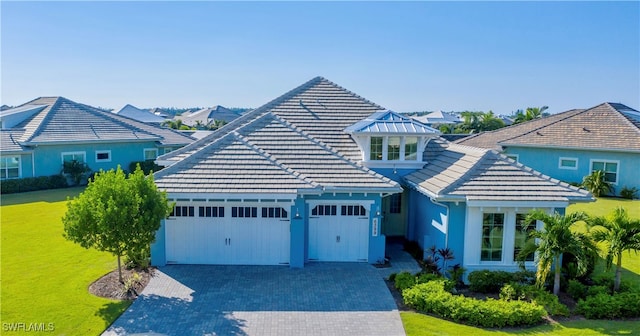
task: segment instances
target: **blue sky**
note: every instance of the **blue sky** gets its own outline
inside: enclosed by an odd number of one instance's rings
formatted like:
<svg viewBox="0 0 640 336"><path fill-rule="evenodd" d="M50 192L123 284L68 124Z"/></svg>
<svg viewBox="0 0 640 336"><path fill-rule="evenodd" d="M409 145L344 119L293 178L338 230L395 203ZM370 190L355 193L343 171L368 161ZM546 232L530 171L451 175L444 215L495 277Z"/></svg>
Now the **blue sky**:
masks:
<svg viewBox="0 0 640 336"><path fill-rule="evenodd" d="M620 102L640 110L640 2L246 2L13 2L1 1L1 104L17 105L40 96L63 96L88 105L116 108L128 103L141 107L171 106L182 107L222 105L230 107L257 107L316 76L320 75L366 98L394 111L453 110L479 110L507 114L519 108L548 105L551 112L590 107L606 101Z"/></svg>

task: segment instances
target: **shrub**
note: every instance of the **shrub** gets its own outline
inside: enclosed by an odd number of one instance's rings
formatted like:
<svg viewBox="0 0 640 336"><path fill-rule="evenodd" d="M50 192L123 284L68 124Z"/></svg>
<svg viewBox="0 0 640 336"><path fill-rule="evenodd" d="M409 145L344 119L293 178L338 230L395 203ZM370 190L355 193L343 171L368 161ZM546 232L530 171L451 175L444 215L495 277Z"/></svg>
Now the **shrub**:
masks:
<svg viewBox="0 0 640 336"><path fill-rule="evenodd" d="M62 173L67 174L74 184L75 185L80 185L87 176L91 172L91 168L84 162L73 159L75 160L65 161L64 160L63 165Z"/></svg>
<svg viewBox="0 0 640 336"><path fill-rule="evenodd" d="M25 178L3 180L0 184L0 192L3 194L7 194L33 191L68 187L67 181L65 177L61 175L54 175L52 176L31 177Z"/></svg>
<svg viewBox="0 0 640 336"><path fill-rule="evenodd" d="M567 290L567 294L568 294L575 300L582 299L586 297L587 293L587 286L586 286L579 281L577 280L572 279L568 281Z"/></svg>
<svg viewBox="0 0 640 336"><path fill-rule="evenodd" d="M146 174L144 175L158 171L164 168L164 167L156 164L154 160L146 160L144 161L135 161L130 163L129 166L129 171L132 172L136 170L137 165L140 165L141 170Z"/></svg>
<svg viewBox="0 0 640 336"><path fill-rule="evenodd" d="M534 303L519 301L505 301L490 299L484 301L451 294L445 290L445 281L437 280L417 285L403 292L403 299L407 305L424 312L433 313L445 318L451 319L457 322L463 322L473 325L484 327L497 327L527 325L535 324L541 322L546 313L542 307Z"/></svg>
<svg viewBox="0 0 640 336"><path fill-rule="evenodd" d="M543 307L549 315L562 316L569 316L569 309L559 301L558 297L548 292L533 285L523 285L515 283L510 283L502 287L500 291L500 296L501 300L523 300L535 303L538 305Z"/></svg>
<svg viewBox="0 0 640 336"><path fill-rule="evenodd" d="M606 287L608 290L604 293L612 293L614 286L614 274L600 273L592 278L595 285L602 286ZM626 292L630 290L632 286L629 282L623 279L621 282L618 292Z"/></svg>
<svg viewBox="0 0 640 336"><path fill-rule="evenodd" d="M638 198L638 188L634 187L626 187L626 186L621 189L620 194L621 197L627 199L633 199Z"/></svg>
<svg viewBox="0 0 640 336"><path fill-rule="evenodd" d="M388 280L394 283L395 285L395 279L397 274L396 273L392 273L391 275L390 273Z"/></svg>
<svg viewBox="0 0 640 336"><path fill-rule="evenodd" d="M599 294L611 294L611 290L606 286L600 285L596 285L594 286L590 286L587 288L586 297L593 296L595 296Z"/></svg>
<svg viewBox="0 0 640 336"><path fill-rule="evenodd" d="M637 303L640 302L640 292L628 292L612 295L601 293L593 296L589 296L585 299L579 301L576 308L576 312L584 316L589 319L602 319L625 318L633 318L640 317L640 305Z"/></svg>
<svg viewBox="0 0 640 336"><path fill-rule="evenodd" d="M470 273L468 277L469 285L471 291L483 293L498 293L503 286L511 281L512 281L512 274L504 271L497 271L482 270L476 271Z"/></svg>
<svg viewBox="0 0 640 336"><path fill-rule="evenodd" d="M614 192L614 189L611 183L606 181L604 171L600 170L597 170L588 175L583 178L582 187L590 191L595 197L603 196Z"/></svg>
<svg viewBox="0 0 640 336"><path fill-rule="evenodd" d="M395 278L395 288L402 292L406 289L413 287L416 283L416 276L415 276L408 272L402 272L398 274L397 274Z"/></svg>
<svg viewBox="0 0 640 336"><path fill-rule="evenodd" d="M536 272L534 271L523 270L512 273L512 281L516 283L533 285L535 283L536 279Z"/></svg>

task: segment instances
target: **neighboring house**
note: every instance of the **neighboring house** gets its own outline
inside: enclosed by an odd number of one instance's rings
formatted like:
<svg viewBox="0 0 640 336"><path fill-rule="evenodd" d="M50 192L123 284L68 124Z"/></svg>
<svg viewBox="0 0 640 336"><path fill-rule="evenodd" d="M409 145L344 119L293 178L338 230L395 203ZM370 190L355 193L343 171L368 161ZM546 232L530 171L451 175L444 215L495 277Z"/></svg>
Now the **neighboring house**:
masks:
<svg viewBox="0 0 640 336"><path fill-rule="evenodd" d="M116 114L136 120L141 122L159 125L165 121L166 121L166 118L155 114L149 111L140 109L134 106L127 104L120 109L116 111L116 110L112 111Z"/></svg>
<svg viewBox="0 0 640 336"><path fill-rule="evenodd" d="M173 119L179 120L178 119L182 120L183 124L193 127L199 125L207 126L211 124L215 121L220 121L229 122L239 117L240 113L230 110L222 106L217 105L217 106L206 108L193 112L188 113L186 112L179 116L177 116Z"/></svg>
<svg viewBox="0 0 640 336"><path fill-rule="evenodd" d="M159 116L163 118L164 119L170 119L170 114L165 111L159 108L153 108L149 110L149 112L157 116Z"/></svg>
<svg viewBox="0 0 640 336"><path fill-rule="evenodd" d="M456 124L463 122L460 118L459 114L450 113L441 111L435 111L428 114L421 116L416 116L412 118L424 124L429 125Z"/></svg>
<svg viewBox="0 0 640 336"><path fill-rule="evenodd" d="M155 159L157 155L167 153L196 140L169 129L144 123L87 105L77 103L62 97L41 97L19 106L0 113L0 121L2 122L0 151L1 179L31 177L55 175L61 172L64 161L77 160L85 162L94 171L112 169L119 165L124 169L128 169L131 162Z"/></svg>
<svg viewBox="0 0 640 336"><path fill-rule="evenodd" d="M517 161L545 174L563 181L579 183L594 170L604 170L606 180L613 184L617 195L623 187L635 187L640 189L640 112L619 103L604 103L591 108L572 110L493 131L470 136L456 142L461 144L498 150Z"/></svg>
<svg viewBox="0 0 640 336"><path fill-rule="evenodd" d="M386 236L398 236L419 242L422 247L452 248L456 257L452 264L458 263L470 270L482 268L513 270L517 268L512 255L522 246L526 232L523 222L524 215L533 208L562 212L570 203L593 201L589 193L540 174L492 151L448 143L439 137L439 132L411 119L387 110L321 77L317 77L262 106L241 116L205 138L158 158L157 162L168 167L155 174L156 183L176 205L170 217L163 222L151 250L153 264L287 264L291 267L302 267L309 261L355 261L377 263L384 262Z"/></svg>

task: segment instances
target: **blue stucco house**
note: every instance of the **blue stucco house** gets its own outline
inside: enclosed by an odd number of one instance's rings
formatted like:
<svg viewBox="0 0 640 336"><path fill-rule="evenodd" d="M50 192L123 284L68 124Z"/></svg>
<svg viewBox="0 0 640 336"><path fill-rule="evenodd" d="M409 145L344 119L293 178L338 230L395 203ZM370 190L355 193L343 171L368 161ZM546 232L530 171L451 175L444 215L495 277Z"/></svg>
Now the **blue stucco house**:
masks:
<svg viewBox="0 0 640 336"><path fill-rule="evenodd" d="M151 251L153 264L260 264L304 267L305 263L317 261L340 261L378 263L384 261L387 237L395 236L417 241L424 249L433 246L453 248L457 262L469 270L484 268L517 269L513 256L522 245L526 230L522 224L524 216L531 208L562 212L570 203L593 201L589 193L541 174L494 151L450 143L440 138L437 130L383 108L321 77L317 77L266 104L239 117L203 139L159 157L156 161L167 168L155 173L156 184L176 203L172 213L161 225ZM534 267L533 259L527 265Z"/></svg>
<svg viewBox="0 0 640 336"><path fill-rule="evenodd" d="M127 170L131 162L155 159L158 155L166 153L193 142L195 139L170 129L140 122L136 120L90 106L78 103L62 97L41 97L14 108L0 111L1 128L0 133L0 179L7 179L55 175L61 172L64 161L76 160L85 162L93 171L106 170L120 166Z"/></svg>
<svg viewBox="0 0 640 336"><path fill-rule="evenodd" d="M606 181L611 182L617 195L623 187L640 189L640 112L622 104L616 103L604 103L587 109L576 109L489 132L481 133L456 141L460 144L497 150L519 162L545 174L566 182L580 183L585 176L596 170L604 170Z"/></svg>

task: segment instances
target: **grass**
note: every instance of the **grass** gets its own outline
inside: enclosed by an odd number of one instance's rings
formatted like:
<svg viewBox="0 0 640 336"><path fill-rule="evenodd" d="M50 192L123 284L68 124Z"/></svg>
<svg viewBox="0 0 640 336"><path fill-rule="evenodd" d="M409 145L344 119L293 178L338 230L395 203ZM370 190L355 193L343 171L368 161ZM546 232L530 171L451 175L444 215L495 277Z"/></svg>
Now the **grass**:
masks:
<svg viewBox="0 0 640 336"><path fill-rule="evenodd" d="M66 210L66 198L80 193L83 189L73 188L6 195L2 195L0 208L1 240L0 256L2 263L0 293L1 300L0 317L4 329L7 323L52 323L55 329L54 334L79 335L98 335L131 304L127 301L116 301L96 297L88 292L88 286L94 281L116 267L115 257L107 253L85 249L62 238L63 227L61 219Z"/></svg>
<svg viewBox="0 0 640 336"><path fill-rule="evenodd" d="M443 336L452 335L488 335L492 336L509 335L525 335L529 336L542 335L579 336L604 335L640 335L640 320L630 321L586 320L579 320L563 321L556 323L529 328L515 329L485 329L465 325L414 312L400 312L401 317L407 336L415 336L438 335ZM635 201L613 198L599 198L595 203L577 204L572 205L567 209L567 213L583 211L592 216L605 216L618 206L625 207L632 218L640 218L640 201ZM623 254L623 267L622 280L640 286L640 254L631 252ZM600 260L594 273L607 273L613 277L615 269L607 271L604 265L604 261Z"/></svg>

